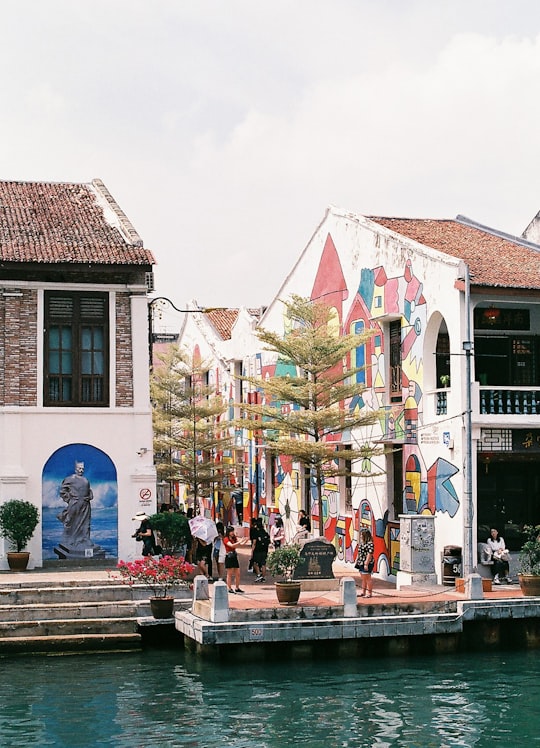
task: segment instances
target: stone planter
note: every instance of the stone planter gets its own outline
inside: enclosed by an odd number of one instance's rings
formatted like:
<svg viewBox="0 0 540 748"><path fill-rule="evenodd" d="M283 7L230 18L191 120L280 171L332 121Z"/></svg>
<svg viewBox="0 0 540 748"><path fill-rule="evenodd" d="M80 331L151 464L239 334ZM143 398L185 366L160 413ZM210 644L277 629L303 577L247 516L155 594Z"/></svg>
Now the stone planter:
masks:
<svg viewBox="0 0 540 748"><path fill-rule="evenodd" d="M150 604L153 617L157 619L173 618L174 601L174 597L150 597Z"/></svg>
<svg viewBox="0 0 540 748"><path fill-rule="evenodd" d="M7 558L8 564L11 571L25 571L28 565L30 554L29 552L7 552Z"/></svg>
<svg viewBox="0 0 540 748"><path fill-rule="evenodd" d="M532 575L518 574L519 581L522 592L524 596L540 596L540 575Z"/></svg>
<svg viewBox="0 0 540 748"><path fill-rule="evenodd" d="M291 582L275 582L275 586L278 602L282 605L297 605L301 590L301 583L293 581Z"/></svg>

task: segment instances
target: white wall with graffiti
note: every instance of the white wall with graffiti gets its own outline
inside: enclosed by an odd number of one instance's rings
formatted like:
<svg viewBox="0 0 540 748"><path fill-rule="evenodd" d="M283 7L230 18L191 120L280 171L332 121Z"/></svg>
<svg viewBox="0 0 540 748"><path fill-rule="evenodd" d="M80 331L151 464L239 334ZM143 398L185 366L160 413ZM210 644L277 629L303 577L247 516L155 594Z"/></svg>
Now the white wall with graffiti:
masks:
<svg viewBox="0 0 540 748"><path fill-rule="evenodd" d="M458 260L396 235L366 218L330 209L263 317L261 325L279 331L284 329L283 305L279 302L294 293L334 306L341 331L352 332L370 329L374 332L368 344L357 350L355 364L367 366L360 376L367 389L362 396L346 404L349 408L369 408L383 413L375 427L353 436L359 442L385 443L387 456L376 458L365 476L354 480L348 497L338 481L328 481L324 497L324 536L336 545L339 559L354 563L359 526L368 525L375 538L377 569L383 576L395 573L399 566L399 513L428 513L436 516L436 557L447 544L462 545L461 500L463 489L463 389L461 385L463 373L462 339L464 322L459 293L454 286L459 273ZM261 487L275 485L274 495L262 496L261 512L271 514L277 507L292 529L302 501L301 469L284 456L275 462L272 476L264 475L268 469L263 455L254 457L260 462ZM436 357L442 330L447 340L452 382L456 385L441 394ZM265 352L247 358L244 368L264 374L276 372L276 362ZM313 494L310 510L317 524L317 505ZM437 398L445 394L444 414ZM394 342L399 360L392 360ZM393 488L400 481L399 496Z"/></svg>

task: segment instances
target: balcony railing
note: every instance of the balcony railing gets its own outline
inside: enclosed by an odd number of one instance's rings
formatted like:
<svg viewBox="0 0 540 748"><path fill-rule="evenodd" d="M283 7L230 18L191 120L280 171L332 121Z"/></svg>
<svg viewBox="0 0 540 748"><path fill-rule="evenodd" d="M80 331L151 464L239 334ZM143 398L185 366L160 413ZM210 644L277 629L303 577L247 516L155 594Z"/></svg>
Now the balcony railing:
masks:
<svg viewBox="0 0 540 748"><path fill-rule="evenodd" d="M522 387L510 387L498 388L482 386L479 389L479 397L480 413L483 415L534 415L540 412L540 389L526 389Z"/></svg>

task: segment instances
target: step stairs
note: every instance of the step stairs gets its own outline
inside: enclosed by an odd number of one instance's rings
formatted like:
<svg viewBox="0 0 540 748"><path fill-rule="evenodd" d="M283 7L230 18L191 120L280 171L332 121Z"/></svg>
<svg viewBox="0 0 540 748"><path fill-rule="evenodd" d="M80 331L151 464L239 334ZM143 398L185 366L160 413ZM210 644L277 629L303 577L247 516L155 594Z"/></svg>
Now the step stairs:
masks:
<svg viewBox="0 0 540 748"><path fill-rule="evenodd" d="M68 653L88 651L127 651L142 648L141 626L151 615L148 589L137 585L129 586L107 578L91 581L69 577L69 574L56 573L54 579L24 581L23 573L14 578L9 575L0 575L0 654L45 652ZM175 610L190 604L191 596L187 589L181 588L172 593L177 599Z"/></svg>

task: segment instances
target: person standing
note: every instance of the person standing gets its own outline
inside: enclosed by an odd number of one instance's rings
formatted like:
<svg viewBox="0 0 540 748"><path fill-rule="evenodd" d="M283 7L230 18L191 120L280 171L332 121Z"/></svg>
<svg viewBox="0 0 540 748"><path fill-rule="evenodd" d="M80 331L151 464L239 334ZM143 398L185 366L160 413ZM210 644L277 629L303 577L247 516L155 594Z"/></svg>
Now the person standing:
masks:
<svg viewBox="0 0 540 748"><path fill-rule="evenodd" d="M195 558L199 572L207 578L209 582L213 582L212 573L212 550L213 546L212 542L207 542L199 538L195 538L196 545Z"/></svg>
<svg viewBox="0 0 540 748"><path fill-rule="evenodd" d="M261 583L265 582L266 564L270 542L270 536L263 526L262 518L258 518L256 524L256 529L255 540L253 548L253 564L254 572L258 575L254 583Z"/></svg>
<svg viewBox="0 0 540 748"><path fill-rule="evenodd" d="M140 523L139 527L133 536L137 540L143 543L142 553L143 557L152 556L155 554L156 550L155 536L151 526L149 517L143 512L138 512L133 518L133 520L138 520Z"/></svg>
<svg viewBox="0 0 540 748"><path fill-rule="evenodd" d="M251 548L251 555L248 564L248 572L253 573L253 554L257 532L257 519L253 517L250 522L249 537Z"/></svg>
<svg viewBox="0 0 540 748"><path fill-rule="evenodd" d="M270 537L272 545L276 549L280 548L282 544L285 540L285 534L283 520L279 514L275 519L275 521L270 530Z"/></svg>
<svg viewBox="0 0 540 748"><path fill-rule="evenodd" d="M375 565L374 554L374 545L371 532L367 528L363 528L360 532L360 536L358 548L358 555L356 563L356 568L360 571L361 579L361 589L360 596L372 597L372 573Z"/></svg>
<svg viewBox="0 0 540 748"><path fill-rule="evenodd" d="M243 493L242 489L238 488L232 492L232 497L234 501L237 516L238 524L241 525L243 524Z"/></svg>
<svg viewBox="0 0 540 748"><path fill-rule="evenodd" d="M225 530L223 522L219 521L215 524L219 535L214 540L212 558L217 567L217 573L219 581L224 581L225 573L225 564L226 550L224 540Z"/></svg>
<svg viewBox="0 0 540 748"><path fill-rule="evenodd" d="M238 539L232 526L229 526L224 537L224 543L226 551L225 561L226 577L228 592L232 594L237 593L243 594L244 591L240 588L240 568L237 550L239 546L244 544L242 539ZM233 581L235 584L235 589L233 589Z"/></svg>

